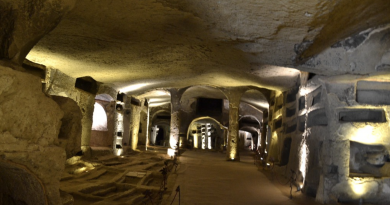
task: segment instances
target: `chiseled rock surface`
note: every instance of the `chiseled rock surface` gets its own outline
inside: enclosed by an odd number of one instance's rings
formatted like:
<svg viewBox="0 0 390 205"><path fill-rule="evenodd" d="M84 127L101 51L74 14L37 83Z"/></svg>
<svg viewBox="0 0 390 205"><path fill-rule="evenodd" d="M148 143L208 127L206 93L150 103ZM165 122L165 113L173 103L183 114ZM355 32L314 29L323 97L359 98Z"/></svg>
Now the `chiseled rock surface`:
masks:
<svg viewBox="0 0 390 205"><path fill-rule="evenodd" d="M52 100L43 94L40 79L36 77L6 67L0 66L0 155L4 156L5 160L26 166L44 185L46 189L46 193L49 203L55 205L60 204L59 185L60 178L65 165L65 150L57 146L58 142L57 138L61 124L60 120L63 114L58 105Z"/></svg>
<svg viewBox="0 0 390 205"><path fill-rule="evenodd" d="M0 26L0 59L8 59L18 63L22 63L29 51L42 37L56 27L66 13L74 7L75 0L2 0L0 3L0 22L2 22Z"/></svg>

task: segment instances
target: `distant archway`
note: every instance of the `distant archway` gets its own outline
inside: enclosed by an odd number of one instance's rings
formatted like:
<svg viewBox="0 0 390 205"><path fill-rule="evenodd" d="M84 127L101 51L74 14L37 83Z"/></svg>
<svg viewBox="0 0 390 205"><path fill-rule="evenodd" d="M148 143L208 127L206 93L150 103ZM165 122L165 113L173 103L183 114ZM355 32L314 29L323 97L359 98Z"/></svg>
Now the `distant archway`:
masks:
<svg viewBox="0 0 390 205"><path fill-rule="evenodd" d="M108 131L107 124L107 115L105 110L102 105L98 104L100 103L95 102L94 106L93 119L92 130L99 131Z"/></svg>
<svg viewBox="0 0 390 205"><path fill-rule="evenodd" d="M92 127L90 142L90 147L104 147L111 148L113 147L115 128L115 101L110 95L106 94L100 94L95 97Z"/></svg>
<svg viewBox="0 0 390 205"><path fill-rule="evenodd" d="M224 126L217 120L211 117L205 116L203 117L199 117L194 119L189 125L187 131L187 138L188 146L195 148L210 149L214 148L218 150L220 145L225 145L226 140L226 136L228 128ZM210 122L211 122L218 126L220 130L220 132L214 129ZM201 127L195 126L196 122L203 122Z"/></svg>

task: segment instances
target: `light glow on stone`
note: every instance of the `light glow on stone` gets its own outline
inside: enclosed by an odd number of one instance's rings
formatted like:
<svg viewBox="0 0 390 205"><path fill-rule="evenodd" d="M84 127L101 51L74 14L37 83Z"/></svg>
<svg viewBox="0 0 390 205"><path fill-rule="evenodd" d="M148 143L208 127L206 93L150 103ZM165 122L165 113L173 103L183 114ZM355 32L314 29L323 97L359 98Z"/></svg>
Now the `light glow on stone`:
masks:
<svg viewBox="0 0 390 205"><path fill-rule="evenodd" d="M175 150L174 149L168 148L167 153L170 157L173 157L175 154Z"/></svg>
<svg viewBox="0 0 390 205"><path fill-rule="evenodd" d="M301 171L303 180L303 184L304 184L306 175L307 166L308 148L305 141L303 141L300 152L299 169Z"/></svg>
<svg viewBox="0 0 390 205"><path fill-rule="evenodd" d="M116 152L116 156L121 156L123 152L123 149L117 149Z"/></svg>
<svg viewBox="0 0 390 205"><path fill-rule="evenodd" d="M107 117L106 112L102 106L98 103L95 103L94 107L93 118L92 130L101 131L107 131Z"/></svg>
<svg viewBox="0 0 390 205"><path fill-rule="evenodd" d="M349 131L350 135L350 140L366 144L377 144L381 142L382 138L382 137L379 132L378 134L374 133L374 127L370 125L367 125L361 128L353 129L352 129Z"/></svg>
<svg viewBox="0 0 390 205"><path fill-rule="evenodd" d="M124 93L138 90L151 84L149 83L138 83L140 84L136 84L125 87L119 90L121 91L118 91Z"/></svg>

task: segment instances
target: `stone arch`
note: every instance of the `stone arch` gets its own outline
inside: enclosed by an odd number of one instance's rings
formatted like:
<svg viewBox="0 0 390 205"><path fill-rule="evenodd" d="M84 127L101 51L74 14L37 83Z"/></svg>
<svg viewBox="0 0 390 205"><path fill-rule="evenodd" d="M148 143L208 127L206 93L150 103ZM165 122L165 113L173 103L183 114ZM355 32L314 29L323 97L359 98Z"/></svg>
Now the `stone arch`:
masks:
<svg viewBox="0 0 390 205"><path fill-rule="evenodd" d="M196 148L198 148L198 137L199 132L197 130L197 133L192 133L192 128L194 123L198 121L206 121L206 120L214 122L219 126L220 130L222 130L221 136L218 138L221 138L218 143L216 141L215 146L217 149L218 147L218 145L225 145L227 132L228 128L222 125L219 121L214 118L207 116L202 116L204 117L199 117L192 120L187 129L187 142L189 142L189 146ZM193 138L192 143L191 142L191 137Z"/></svg>
<svg viewBox="0 0 390 205"><path fill-rule="evenodd" d="M262 127L262 123L261 123L263 116L264 111L268 112L269 110L269 98L267 94L270 91L253 88L248 89L250 90L245 91L241 97L241 103L239 104L247 104L260 112L261 112L261 119L258 117L252 115L251 117L247 114L242 116L239 121L239 122L245 120L245 118L251 118L253 122L253 120L257 121L258 125L258 130L255 135L254 133L252 136L253 143L257 147L252 147L257 149L258 146L267 144L266 143L266 138L265 133L261 133ZM240 123L240 126L242 126L243 123ZM257 137L255 136L257 133Z"/></svg>
<svg viewBox="0 0 390 205"><path fill-rule="evenodd" d="M113 147L115 128L115 120L116 116L115 107L115 101L113 97L108 94L102 94L96 95L95 100L93 116L92 129L91 127L90 146L93 147L104 147L111 148Z"/></svg>
<svg viewBox="0 0 390 205"><path fill-rule="evenodd" d="M260 129L261 124L258 118L253 115L244 115L240 117L238 121L240 122L244 122L247 118L249 120L247 121L252 121L252 122L256 121L257 122L259 126L257 127Z"/></svg>
<svg viewBox="0 0 390 205"><path fill-rule="evenodd" d="M61 120L61 126L58 138L60 146L65 149L67 158L69 158L73 156L81 150L81 146L82 118L83 117L80 108L76 102L70 98L58 96L52 96L52 98L60 107L64 114L63 118Z"/></svg>
<svg viewBox="0 0 390 205"><path fill-rule="evenodd" d="M156 145L164 146L168 146L169 142L170 124L170 122L169 121L163 122L165 121L160 121L162 122L157 122L154 127L159 129L153 137L155 138L151 141ZM158 138L159 136L163 136L159 139Z"/></svg>
<svg viewBox="0 0 390 205"><path fill-rule="evenodd" d="M152 123L155 122L155 121L158 115L159 116L170 116L171 114L170 110L166 109L161 109L163 110L159 110L153 113L150 119L151 124ZM162 115L162 114L166 114L167 115Z"/></svg>
<svg viewBox="0 0 390 205"><path fill-rule="evenodd" d="M256 89L249 89L242 94L240 101L243 102L244 102L260 110L268 110L269 106L268 99L264 94L264 93Z"/></svg>
<svg viewBox="0 0 390 205"><path fill-rule="evenodd" d="M259 140L260 130L254 127L245 125L245 126L240 127L239 131L244 131L250 133L251 135L251 141L250 139L251 147L252 149L256 149L259 143ZM246 141L247 141L247 139L243 139L242 143ZM242 145L241 143L241 149L243 149Z"/></svg>
<svg viewBox="0 0 390 205"><path fill-rule="evenodd" d="M27 167L8 161L0 160L0 204L17 205L48 205L48 200L46 196L46 192L45 187L40 179L30 171Z"/></svg>
<svg viewBox="0 0 390 205"><path fill-rule="evenodd" d="M227 94L217 87L210 86L206 85L197 85L195 86L186 87L181 96L180 99L181 104L188 104L190 107L185 107L184 106L183 110L190 109L190 108L195 109L193 106L192 108L193 102L188 101L193 98L201 97L208 98L220 99L224 99L228 100Z"/></svg>

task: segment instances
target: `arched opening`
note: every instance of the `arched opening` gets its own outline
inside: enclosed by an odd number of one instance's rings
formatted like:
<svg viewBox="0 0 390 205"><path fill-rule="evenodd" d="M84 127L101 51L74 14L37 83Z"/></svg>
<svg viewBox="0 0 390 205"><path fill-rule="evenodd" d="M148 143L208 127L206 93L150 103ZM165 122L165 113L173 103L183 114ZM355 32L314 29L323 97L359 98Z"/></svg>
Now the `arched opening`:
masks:
<svg viewBox="0 0 390 205"><path fill-rule="evenodd" d="M69 98L58 96L52 96L52 98L60 107L64 114L63 118L61 120L61 126L60 131L58 136L59 144L61 147L65 149L66 153L66 157L69 158L73 156L77 153L81 151L81 138L82 126L81 122L82 118L82 114L80 109L77 103L73 100Z"/></svg>
<svg viewBox="0 0 390 205"><path fill-rule="evenodd" d="M263 117L267 118L269 116L263 116L263 113L268 113L269 105L268 100L263 93L265 90L260 91L256 89L252 89L247 91L243 94L241 98L240 109L240 127L252 127L256 131L250 131L252 134L252 140L253 144L252 148L255 149L265 150L266 144L266 133L261 122L263 122Z"/></svg>
<svg viewBox="0 0 390 205"><path fill-rule="evenodd" d="M158 129L157 132L158 133L156 137L156 145L158 145L162 146L164 143L165 134L164 130L165 131L163 127L161 126L157 126Z"/></svg>
<svg viewBox="0 0 390 205"><path fill-rule="evenodd" d="M107 124L107 115L105 110L102 105L98 104L100 103L95 102L94 107L93 119L92 130L99 131L108 131Z"/></svg>
<svg viewBox="0 0 390 205"><path fill-rule="evenodd" d="M224 147L226 143L227 127L224 127L220 122L213 118L209 117L200 117L193 120L190 124L187 131L187 147L191 148L202 149L217 149L215 150L223 149L223 145Z"/></svg>
<svg viewBox="0 0 390 205"><path fill-rule="evenodd" d="M240 149L253 150L257 150L257 149L260 145L261 128L261 124L257 118L255 116L251 115L245 115L241 117L240 117L239 121L240 139L241 145L240 143ZM246 132L250 133L245 135L249 135L251 136L245 137L242 136L244 135L240 132ZM262 113L258 111L257 110L259 118L260 117L262 117ZM256 113L256 109L255 111L251 111L251 113ZM250 139L250 144L248 144L248 139ZM245 111L245 108L241 110ZM243 104L247 104L245 103L240 103Z"/></svg>
<svg viewBox="0 0 390 205"><path fill-rule="evenodd" d="M100 94L95 97L94 111L93 114L92 132L91 130L90 146L93 148L101 147L102 148L112 148L114 139L115 127L115 103L114 99L110 96L106 94Z"/></svg>
<svg viewBox="0 0 390 205"><path fill-rule="evenodd" d="M41 181L34 175L24 166L9 162L0 160L0 204L13 205L44 205L48 204L48 202L45 194L45 190Z"/></svg>
<svg viewBox="0 0 390 205"><path fill-rule="evenodd" d="M150 132L151 130L150 141L150 145L163 146L167 146L169 145L169 141L170 125L171 115L170 110L166 109L167 108L160 109L156 108L159 110L153 112L151 119L151 127Z"/></svg>
<svg viewBox="0 0 390 205"><path fill-rule="evenodd" d="M251 150L253 146L253 137L251 132L240 130L239 133L240 138L239 143L239 148L242 150Z"/></svg>

